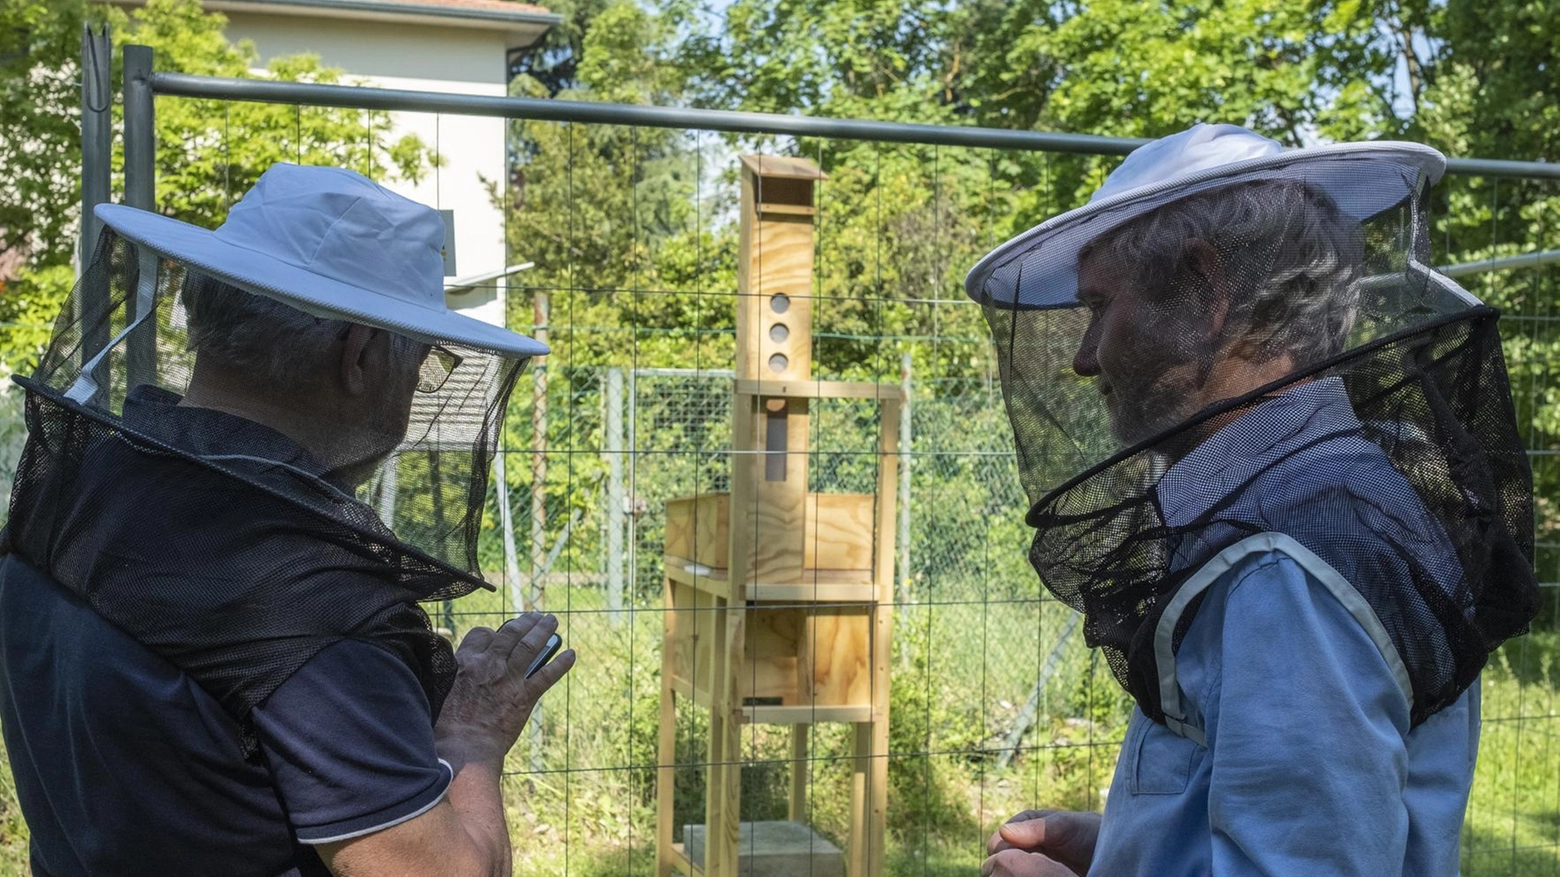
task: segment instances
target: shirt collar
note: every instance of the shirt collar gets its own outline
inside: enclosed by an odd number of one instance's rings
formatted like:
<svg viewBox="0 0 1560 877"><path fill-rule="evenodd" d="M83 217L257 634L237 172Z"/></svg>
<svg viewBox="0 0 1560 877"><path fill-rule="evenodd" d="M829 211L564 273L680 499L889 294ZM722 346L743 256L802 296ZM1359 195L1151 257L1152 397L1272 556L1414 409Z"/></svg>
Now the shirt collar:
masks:
<svg viewBox="0 0 1560 877"><path fill-rule="evenodd" d="M1155 486L1154 493L1165 525L1184 528L1236 494L1255 487L1253 482L1265 471L1281 465L1293 465L1313 444L1339 434L1358 434L1363 428L1354 411L1341 378L1329 377L1300 384L1255 406L1213 434L1167 470Z"/></svg>
<svg viewBox="0 0 1560 877"><path fill-rule="evenodd" d="M122 419L126 429L196 457L235 459L276 464L330 481L329 470L292 439L269 427L242 417L213 409L180 405L182 397L170 391L150 385L139 385L128 392L124 403Z"/></svg>

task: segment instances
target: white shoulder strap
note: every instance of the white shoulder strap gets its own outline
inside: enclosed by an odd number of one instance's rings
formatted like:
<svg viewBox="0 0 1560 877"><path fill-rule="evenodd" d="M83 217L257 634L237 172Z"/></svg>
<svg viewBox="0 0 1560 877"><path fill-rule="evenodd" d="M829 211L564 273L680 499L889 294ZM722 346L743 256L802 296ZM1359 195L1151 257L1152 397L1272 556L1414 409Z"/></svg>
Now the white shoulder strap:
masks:
<svg viewBox="0 0 1560 877"><path fill-rule="evenodd" d="M1165 724L1169 730L1200 745L1206 745L1205 729L1189 721L1183 706L1176 673L1176 657L1173 645L1175 631L1188 605L1223 575L1247 557L1261 553L1277 553L1285 555L1323 585L1358 622L1377 647L1408 702L1413 703L1413 692L1406 667L1381 622L1359 591L1331 566L1291 537L1277 533L1261 533L1242 540L1222 551L1192 575L1169 601L1155 628L1154 645Z"/></svg>

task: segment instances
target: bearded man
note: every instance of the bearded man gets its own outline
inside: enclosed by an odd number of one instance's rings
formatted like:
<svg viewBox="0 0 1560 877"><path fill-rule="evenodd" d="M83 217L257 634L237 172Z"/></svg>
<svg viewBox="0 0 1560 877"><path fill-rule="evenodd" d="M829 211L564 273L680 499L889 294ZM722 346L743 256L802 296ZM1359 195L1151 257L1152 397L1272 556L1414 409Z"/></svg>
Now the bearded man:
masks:
<svg viewBox="0 0 1560 877"><path fill-rule="evenodd" d="M983 875L1033 876L1201 874L1456 875L1459 838L1479 742L1478 675L1491 649L1525 629L1537 606L1531 540L1531 478L1517 432L1493 311L1428 266L1420 196L1445 168L1438 152L1410 144L1374 143L1292 150L1236 126L1197 126L1134 151L1087 204L1001 246L970 272L968 293L984 305L995 336L1035 534L1030 558L1048 589L1085 615L1085 632L1136 701L1103 815L1043 810L1022 812L992 836Z"/></svg>

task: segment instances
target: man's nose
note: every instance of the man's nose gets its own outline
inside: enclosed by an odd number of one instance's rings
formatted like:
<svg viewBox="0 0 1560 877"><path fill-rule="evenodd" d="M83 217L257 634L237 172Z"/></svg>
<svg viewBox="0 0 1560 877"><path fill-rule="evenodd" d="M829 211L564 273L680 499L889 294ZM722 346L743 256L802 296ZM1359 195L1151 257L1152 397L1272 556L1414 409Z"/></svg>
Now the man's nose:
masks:
<svg viewBox="0 0 1560 877"><path fill-rule="evenodd" d="M1091 329L1084 338L1075 356L1072 366L1075 373L1081 377L1093 377L1101 373L1097 355L1098 346L1095 337L1095 332Z"/></svg>

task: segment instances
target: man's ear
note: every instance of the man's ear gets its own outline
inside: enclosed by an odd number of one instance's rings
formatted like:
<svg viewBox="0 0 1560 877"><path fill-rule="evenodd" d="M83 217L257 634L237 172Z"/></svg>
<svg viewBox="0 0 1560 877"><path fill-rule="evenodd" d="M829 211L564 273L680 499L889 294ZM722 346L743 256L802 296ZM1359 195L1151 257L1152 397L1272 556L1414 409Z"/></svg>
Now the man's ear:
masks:
<svg viewBox="0 0 1560 877"><path fill-rule="evenodd" d="M340 374L342 386L349 395L360 396L369 390L369 358L372 353L372 341L377 331L369 327L353 323L348 329L343 343L340 364Z"/></svg>
<svg viewBox="0 0 1560 877"><path fill-rule="evenodd" d="M1222 335L1228 314L1230 301L1221 260L1217 251L1211 243L1199 238L1188 238L1185 243L1182 256L1181 270L1187 275L1185 281L1196 285L1200 294L1195 298L1196 306L1201 309L1200 322L1207 328L1207 337L1212 340Z"/></svg>

